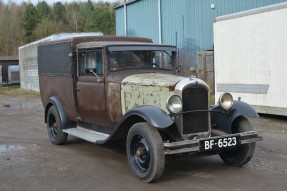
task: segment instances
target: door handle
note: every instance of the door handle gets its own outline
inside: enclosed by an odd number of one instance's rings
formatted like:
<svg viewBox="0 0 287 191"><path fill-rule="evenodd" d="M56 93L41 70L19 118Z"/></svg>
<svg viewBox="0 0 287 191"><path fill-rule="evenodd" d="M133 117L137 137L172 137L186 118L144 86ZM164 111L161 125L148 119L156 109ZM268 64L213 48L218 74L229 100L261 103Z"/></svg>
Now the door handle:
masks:
<svg viewBox="0 0 287 191"><path fill-rule="evenodd" d="M80 89L78 88L76 88L76 91L80 91Z"/></svg>

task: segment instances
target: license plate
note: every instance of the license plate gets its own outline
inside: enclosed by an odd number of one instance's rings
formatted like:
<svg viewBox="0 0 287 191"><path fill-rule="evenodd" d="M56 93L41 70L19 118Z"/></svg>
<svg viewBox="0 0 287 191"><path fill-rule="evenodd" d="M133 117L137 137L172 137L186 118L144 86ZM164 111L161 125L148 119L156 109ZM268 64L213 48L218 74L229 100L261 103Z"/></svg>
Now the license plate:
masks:
<svg viewBox="0 0 287 191"><path fill-rule="evenodd" d="M229 148L234 148L240 145L240 141L239 136L231 136L231 137L213 138L205 140L202 140L199 142L200 146L200 150L201 152L206 151L212 151L221 150Z"/></svg>

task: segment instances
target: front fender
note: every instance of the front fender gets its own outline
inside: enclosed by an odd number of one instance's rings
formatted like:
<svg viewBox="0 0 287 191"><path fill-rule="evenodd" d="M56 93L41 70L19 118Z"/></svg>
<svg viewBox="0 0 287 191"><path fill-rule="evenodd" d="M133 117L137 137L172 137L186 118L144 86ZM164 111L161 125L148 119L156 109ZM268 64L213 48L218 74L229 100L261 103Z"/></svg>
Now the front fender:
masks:
<svg viewBox="0 0 287 191"><path fill-rule="evenodd" d="M112 134L109 139L104 142L106 142L110 140L121 140L126 138L128 132L132 125L136 123L143 122L147 122L154 126L155 127L160 131L170 131L170 126L174 128L171 129L177 129L172 126L174 126L174 122L171 118L166 112L159 108L154 106L148 105L144 105L146 106L140 106L130 109L116 125L114 129L116 130L112 133Z"/></svg>
<svg viewBox="0 0 287 191"><path fill-rule="evenodd" d="M144 120L152 125L157 128L164 128L168 127L173 124L174 121L171 118L166 112L159 108L151 105L144 105L146 106L141 106L135 107L131 109L124 115L123 119L126 119L130 117L135 115L140 117L144 119Z"/></svg>
<svg viewBox="0 0 287 191"><path fill-rule="evenodd" d="M232 133L232 124L235 119L241 116L247 117L258 118L260 118L259 117L256 111L248 104L244 102L240 101L234 101L232 108L227 112L223 112L225 111L218 105L217 105L212 108L211 107L211 111L222 111L220 112L211 112L211 122L212 128L217 129L223 131L227 133Z"/></svg>

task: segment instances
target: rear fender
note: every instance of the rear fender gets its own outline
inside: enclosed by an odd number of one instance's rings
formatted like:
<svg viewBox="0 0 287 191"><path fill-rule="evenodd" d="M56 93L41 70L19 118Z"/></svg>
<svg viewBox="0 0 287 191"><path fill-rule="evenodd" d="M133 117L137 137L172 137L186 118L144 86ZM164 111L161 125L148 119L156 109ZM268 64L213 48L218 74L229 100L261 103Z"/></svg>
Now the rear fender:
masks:
<svg viewBox="0 0 287 191"><path fill-rule="evenodd" d="M218 105L214 106L211 110L212 111L222 111L220 112L211 112L211 124L213 129L215 129L223 131L229 134L232 133L232 125L234 121L235 120L239 117L245 116L243 117L259 118L259 117L256 111L248 104L244 102L240 101L234 101L232 108L227 112L226 112Z"/></svg>
<svg viewBox="0 0 287 191"><path fill-rule="evenodd" d="M70 119L69 119L64 107L63 103L62 102L58 97L54 96L49 99L48 103L45 108L45 123L47 123L47 114L51 106L55 106L59 115L61 123L63 129L68 128L74 126L75 126Z"/></svg>

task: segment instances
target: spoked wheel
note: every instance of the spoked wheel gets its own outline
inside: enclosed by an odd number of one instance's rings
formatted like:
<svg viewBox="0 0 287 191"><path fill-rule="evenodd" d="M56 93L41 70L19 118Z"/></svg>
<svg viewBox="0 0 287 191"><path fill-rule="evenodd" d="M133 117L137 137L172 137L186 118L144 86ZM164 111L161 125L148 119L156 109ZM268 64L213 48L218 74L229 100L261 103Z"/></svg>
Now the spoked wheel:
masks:
<svg viewBox="0 0 287 191"><path fill-rule="evenodd" d="M147 123L138 123L133 125L130 130L128 134L126 147L129 165L135 176L141 180L145 182L151 182L159 179L164 171L165 163L165 156L163 152L163 145L161 137L158 131L154 127Z"/></svg>
<svg viewBox="0 0 287 191"><path fill-rule="evenodd" d="M240 166L245 164L249 162L253 156L255 149L255 142L250 143L244 144L243 144L239 146L239 147L232 150L226 151L219 154L219 155L224 162L232 166ZM252 131L254 130L252 126L247 119L243 118L235 122L234 132L232 133L240 133L248 131Z"/></svg>
<svg viewBox="0 0 287 191"><path fill-rule="evenodd" d="M47 118L47 129L49 138L51 142L52 143L58 145L63 144L66 142L68 134L63 132L62 129L62 127L59 115L57 109L54 107L56 106L51 106L49 110L48 109Z"/></svg>

